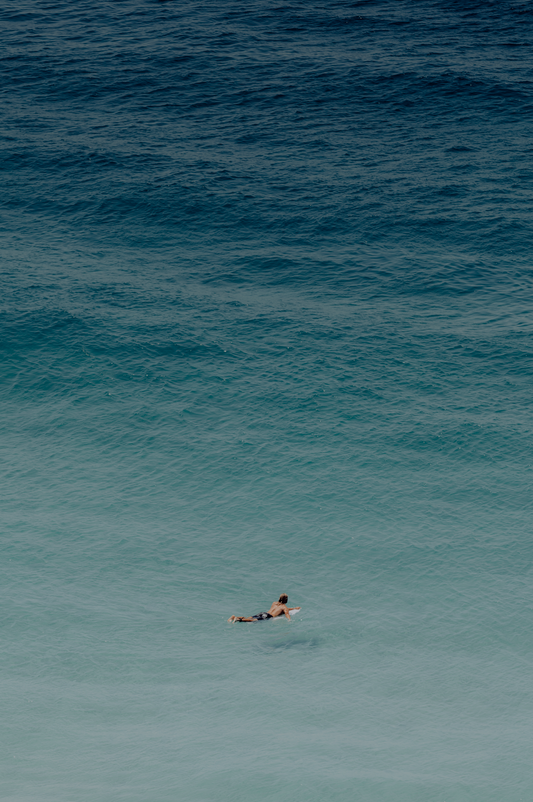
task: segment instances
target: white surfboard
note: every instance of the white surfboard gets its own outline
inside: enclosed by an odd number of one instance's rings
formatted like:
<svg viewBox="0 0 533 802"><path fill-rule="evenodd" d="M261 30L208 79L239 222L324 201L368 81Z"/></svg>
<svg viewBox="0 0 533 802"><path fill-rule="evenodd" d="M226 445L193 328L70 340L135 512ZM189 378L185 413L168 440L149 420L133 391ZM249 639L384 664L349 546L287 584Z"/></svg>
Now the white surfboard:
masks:
<svg viewBox="0 0 533 802"><path fill-rule="evenodd" d="M293 609L289 611L290 615L292 616L301 611L301 607L299 607ZM285 616L283 614L279 616L272 620L286 620ZM227 621L231 622L231 618ZM235 621L234 621L231 623L235 623Z"/></svg>
<svg viewBox="0 0 533 802"><path fill-rule="evenodd" d="M298 607L293 609L289 611L290 615L292 616L300 612L302 607ZM287 620L284 614L281 615L276 617L274 620Z"/></svg>

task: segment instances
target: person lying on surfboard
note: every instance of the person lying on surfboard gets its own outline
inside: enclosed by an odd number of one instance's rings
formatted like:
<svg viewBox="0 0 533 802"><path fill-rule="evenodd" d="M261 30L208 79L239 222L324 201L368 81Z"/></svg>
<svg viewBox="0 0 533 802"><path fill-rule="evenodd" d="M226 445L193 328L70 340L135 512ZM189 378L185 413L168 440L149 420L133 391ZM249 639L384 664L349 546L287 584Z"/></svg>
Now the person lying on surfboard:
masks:
<svg viewBox="0 0 533 802"><path fill-rule="evenodd" d="M274 602L271 606L268 612L263 612L251 617L239 617L232 615L227 621L231 623L238 622L254 622L277 617L284 615L290 622L290 610L295 611L301 608L287 608L288 597L287 594L282 594L277 602Z"/></svg>

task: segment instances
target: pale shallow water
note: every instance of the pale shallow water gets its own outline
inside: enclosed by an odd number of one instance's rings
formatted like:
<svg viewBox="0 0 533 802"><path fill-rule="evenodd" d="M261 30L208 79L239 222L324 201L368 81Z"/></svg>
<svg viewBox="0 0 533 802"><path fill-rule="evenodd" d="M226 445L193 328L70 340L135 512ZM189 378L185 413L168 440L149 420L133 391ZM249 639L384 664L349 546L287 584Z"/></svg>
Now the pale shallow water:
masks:
<svg viewBox="0 0 533 802"><path fill-rule="evenodd" d="M3 57L1 322L2 326L2 602L0 790L6 802L279 802L529 802L533 795L533 596L531 518L531 199L532 23L529 3L374 2L279 5L263 1L248 3L20 3L3 9L8 45ZM227 616L265 610L282 591L303 610L293 620L229 626Z"/></svg>

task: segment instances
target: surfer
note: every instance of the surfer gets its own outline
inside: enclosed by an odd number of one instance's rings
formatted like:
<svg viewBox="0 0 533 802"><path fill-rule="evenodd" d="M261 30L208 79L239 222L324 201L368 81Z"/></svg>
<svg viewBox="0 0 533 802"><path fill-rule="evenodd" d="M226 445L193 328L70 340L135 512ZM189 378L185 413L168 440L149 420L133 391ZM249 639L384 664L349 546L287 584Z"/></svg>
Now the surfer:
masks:
<svg viewBox="0 0 533 802"><path fill-rule="evenodd" d="M290 622L290 610L297 610L301 608L287 608L288 597L287 594L282 594L277 602L274 602L271 606L268 612L263 612L250 617L239 617L232 615L227 621L231 623L238 622L254 622L264 620L266 620L284 615Z"/></svg>

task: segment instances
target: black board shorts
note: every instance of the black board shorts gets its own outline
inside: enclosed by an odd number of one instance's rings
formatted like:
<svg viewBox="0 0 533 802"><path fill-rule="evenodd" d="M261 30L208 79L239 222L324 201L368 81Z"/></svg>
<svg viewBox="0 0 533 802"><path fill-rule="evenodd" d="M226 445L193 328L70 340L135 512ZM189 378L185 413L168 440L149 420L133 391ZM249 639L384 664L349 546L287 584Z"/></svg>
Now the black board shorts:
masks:
<svg viewBox="0 0 533 802"><path fill-rule="evenodd" d="M266 612L262 612L258 614L253 616L252 615L252 619L257 621L269 619L273 617L270 613Z"/></svg>

